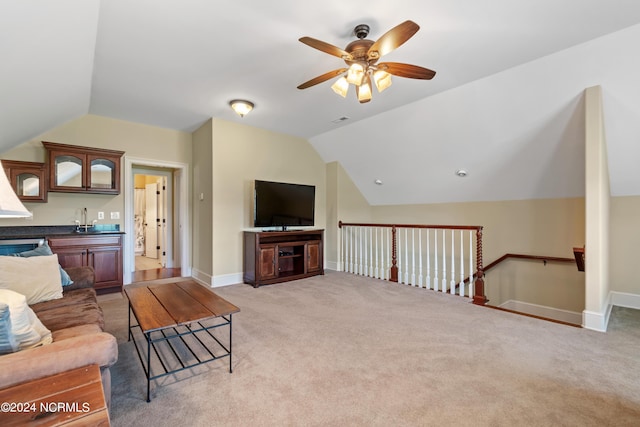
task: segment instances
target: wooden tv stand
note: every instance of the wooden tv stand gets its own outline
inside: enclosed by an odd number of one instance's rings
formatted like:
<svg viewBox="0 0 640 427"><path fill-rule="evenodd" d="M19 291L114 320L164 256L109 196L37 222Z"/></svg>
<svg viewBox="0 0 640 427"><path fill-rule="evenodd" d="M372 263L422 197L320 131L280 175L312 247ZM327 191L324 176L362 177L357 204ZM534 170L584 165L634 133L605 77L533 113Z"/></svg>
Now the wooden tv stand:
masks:
<svg viewBox="0 0 640 427"><path fill-rule="evenodd" d="M264 232L244 231L244 282L253 285L256 289L259 285L278 283L318 275L324 274L323 263L323 230L298 230L294 231L282 231Z"/></svg>

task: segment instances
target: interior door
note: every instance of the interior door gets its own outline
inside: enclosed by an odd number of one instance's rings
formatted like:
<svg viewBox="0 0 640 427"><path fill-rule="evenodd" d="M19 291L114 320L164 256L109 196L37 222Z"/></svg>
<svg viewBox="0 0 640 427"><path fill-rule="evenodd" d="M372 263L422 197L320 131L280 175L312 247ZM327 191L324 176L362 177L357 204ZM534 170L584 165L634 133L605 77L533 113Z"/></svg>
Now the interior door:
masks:
<svg viewBox="0 0 640 427"><path fill-rule="evenodd" d="M158 185L157 183L145 184L145 256L151 258L158 259L158 209Z"/></svg>

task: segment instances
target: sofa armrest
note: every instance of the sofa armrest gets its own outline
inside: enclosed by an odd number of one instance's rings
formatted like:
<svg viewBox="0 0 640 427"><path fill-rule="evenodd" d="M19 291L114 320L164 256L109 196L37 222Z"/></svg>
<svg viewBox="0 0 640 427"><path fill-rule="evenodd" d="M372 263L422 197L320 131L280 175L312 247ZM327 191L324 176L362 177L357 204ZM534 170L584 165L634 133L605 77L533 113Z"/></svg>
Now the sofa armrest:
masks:
<svg viewBox="0 0 640 427"><path fill-rule="evenodd" d="M98 365L103 368L112 366L117 360L118 350L116 338L112 335L104 332L99 332L65 339L46 345L0 356L0 389L6 388L16 384L52 375L72 369L94 364Z"/></svg>
<svg viewBox="0 0 640 427"><path fill-rule="evenodd" d="M84 288L93 288L95 281L95 272L92 266L83 266L81 267L67 267L63 269L68 273L70 277L73 282L73 284L64 287L63 290L65 291Z"/></svg>

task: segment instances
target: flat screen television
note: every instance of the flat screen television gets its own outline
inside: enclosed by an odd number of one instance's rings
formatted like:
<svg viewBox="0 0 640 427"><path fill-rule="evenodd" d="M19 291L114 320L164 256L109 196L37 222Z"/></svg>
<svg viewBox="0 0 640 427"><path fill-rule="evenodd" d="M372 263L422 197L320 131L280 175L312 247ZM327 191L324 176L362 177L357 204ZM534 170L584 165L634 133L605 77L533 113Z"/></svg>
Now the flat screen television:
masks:
<svg viewBox="0 0 640 427"><path fill-rule="evenodd" d="M254 227L279 227L283 230L290 226L314 226L315 197L315 186L309 185L296 184L256 180L254 190Z"/></svg>

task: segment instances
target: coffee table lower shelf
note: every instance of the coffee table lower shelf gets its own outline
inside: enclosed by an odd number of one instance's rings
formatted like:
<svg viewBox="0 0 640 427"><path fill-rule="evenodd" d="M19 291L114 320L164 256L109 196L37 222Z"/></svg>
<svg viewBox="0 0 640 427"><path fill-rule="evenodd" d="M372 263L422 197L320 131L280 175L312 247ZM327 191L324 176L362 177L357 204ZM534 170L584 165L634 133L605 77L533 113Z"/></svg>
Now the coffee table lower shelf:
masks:
<svg viewBox="0 0 640 427"><path fill-rule="evenodd" d="M220 317L225 321L211 325L206 325L201 322L195 322L189 325L168 328L146 333L142 333L140 325L130 325L129 340L133 342L147 380L147 402L150 402L150 381L227 357L229 358L229 373L233 373L232 366L231 337L232 323L232 314L227 317ZM228 347L212 334L212 329L229 326L229 342ZM221 350L217 355L209 348L211 344L205 344L202 338L198 337L197 333L207 333L207 339L215 341ZM136 329L142 334L146 343L146 349L141 348L144 344L139 345L133 333ZM161 368L159 373L153 372L152 363L155 362L153 366ZM173 358L167 361L168 356Z"/></svg>

